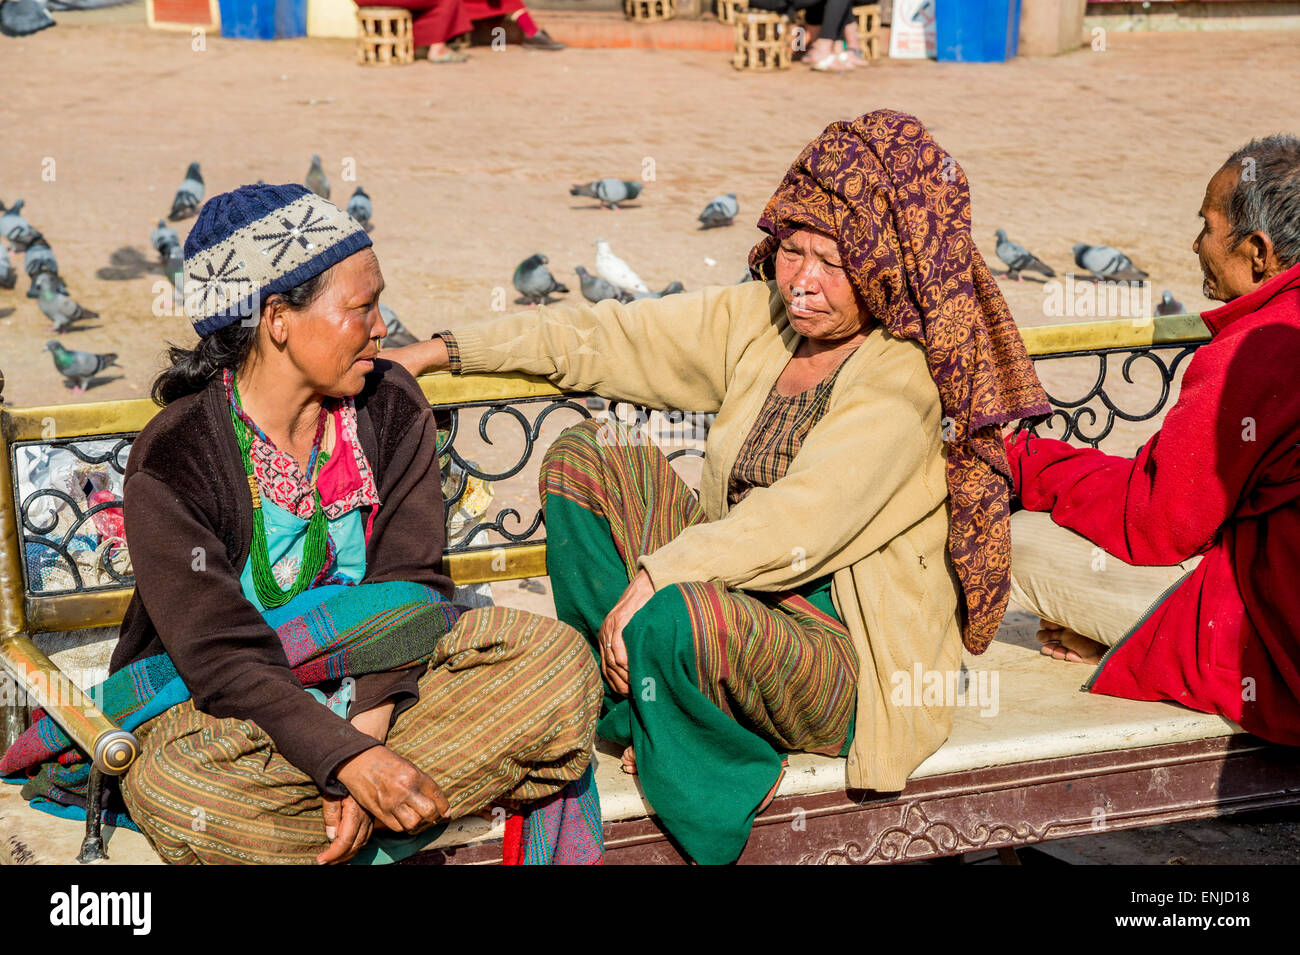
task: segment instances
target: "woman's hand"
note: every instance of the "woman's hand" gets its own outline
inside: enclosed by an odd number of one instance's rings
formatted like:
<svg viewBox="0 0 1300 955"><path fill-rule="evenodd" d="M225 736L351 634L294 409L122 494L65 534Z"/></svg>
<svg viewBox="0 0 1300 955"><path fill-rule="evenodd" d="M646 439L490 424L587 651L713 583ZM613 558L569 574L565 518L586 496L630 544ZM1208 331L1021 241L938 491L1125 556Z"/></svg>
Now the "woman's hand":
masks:
<svg viewBox="0 0 1300 955"><path fill-rule="evenodd" d="M367 843L372 833L373 823L371 815L362 808L352 796L338 797L325 795L323 807L326 836L332 840L330 846L316 857L317 864L342 863L354 857Z"/></svg>
<svg viewBox="0 0 1300 955"><path fill-rule="evenodd" d="M337 779L346 787L353 798L382 825L390 830L412 833L446 819L449 808L448 801L434 780L410 762L383 746L374 746L345 761L336 772Z"/></svg>
<svg viewBox="0 0 1300 955"><path fill-rule="evenodd" d="M414 376L440 371L449 370L449 360L446 344L441 337L435 337L430 340L396 348L383 348L380 356L403 366Z"/></svg>
<svg viewBox="0 0 1300 955"><path fill-rule="evenodd" d="M623 630L632 617L654 596L655 590L647 571L640 570L632 579L618 601L604 619L597 636L602 662L602 672L610 686L618 693L628 695L630 678L626 648L623 638Z"/></svg>
<svg viewBox="0 0 1300 955"><path fill-rule="evenodd" d="M326 835L332 844L316 858L319 864L342 862L352 858L368 841L373 830L373 818L352 796L340 797L323 794L324 823ZM357 729L381 741L385 740L395 705L389 701L355 716L350 721Z"/></svg>

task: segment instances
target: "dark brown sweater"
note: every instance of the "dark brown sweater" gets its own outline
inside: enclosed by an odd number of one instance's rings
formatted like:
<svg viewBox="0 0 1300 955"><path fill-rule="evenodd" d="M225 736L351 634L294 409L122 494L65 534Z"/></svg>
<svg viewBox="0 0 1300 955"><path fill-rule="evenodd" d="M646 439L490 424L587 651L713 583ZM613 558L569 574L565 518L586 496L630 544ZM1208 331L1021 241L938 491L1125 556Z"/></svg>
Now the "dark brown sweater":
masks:
<svg viewBox="0 0 1300 955"><path fill-rule="evenodd" d="M124 513L137 587L125 615L109 670L113 672L143 657L166 651L190 690L196 707L211 716L250 719L270 735L278 751L332 795L346 794L332 774L347 759L379 743L310 697L291 671L277 635L241 591L239 579L253 535L251 498L220 377L201 392L170 403L146 426L132 446L125 474ZM373 469L380 501L366 550L367 567L363 582L410 581L428 584L450 598L454 585L440 570L446 531L433 416L414 379L401 366L379 359L356 403L360 443ZM416 669L358 677L350 716L393 699L396 713L416 702Z"/></svg>

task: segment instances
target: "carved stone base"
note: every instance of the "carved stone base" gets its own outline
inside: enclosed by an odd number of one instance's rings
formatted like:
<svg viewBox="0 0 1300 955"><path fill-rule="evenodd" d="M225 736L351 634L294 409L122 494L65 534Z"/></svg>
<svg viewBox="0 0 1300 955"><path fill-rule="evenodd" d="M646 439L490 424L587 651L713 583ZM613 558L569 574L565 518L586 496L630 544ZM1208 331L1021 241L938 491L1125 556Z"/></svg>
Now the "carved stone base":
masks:
<svg viewBox="0 0 1300 955"><path fill-rule="evenodd" d="M780 797L757 820L740 864L879 864L923 860L1103 832L1143 827L1300 803L1300 751L1266 744L1251 736L1236 736L1018 764L916 780L897 796L843 792ZM606 824L607 863L614 864L682 864L686 862L653 818ZM429 853L409 860L416 864L481 863L500 860L500 845L495 843L451 853Z"/></svg>

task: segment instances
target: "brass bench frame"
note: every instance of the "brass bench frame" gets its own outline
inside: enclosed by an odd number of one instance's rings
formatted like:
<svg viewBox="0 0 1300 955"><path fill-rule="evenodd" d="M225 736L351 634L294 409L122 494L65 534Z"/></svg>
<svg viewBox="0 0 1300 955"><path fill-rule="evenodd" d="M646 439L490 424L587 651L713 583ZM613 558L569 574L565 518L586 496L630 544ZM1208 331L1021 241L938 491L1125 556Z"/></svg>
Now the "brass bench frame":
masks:
<svg viewBox="0 0 1300 955"><path fill-rule="evenodd" d="M1089 832L1089 810L1119 785L1133 794L1129 804L1110 814L1108 829L1128 828L1300 802L1300 777L1290 751L1241 736L1015 764L916 780L899 795L836 793L778 798L757 822L742 862L891 862L951 855L975 849L1022 845ZM20 511L12 469L14 444L137 434L159 409L146 399L26 408L5 407L0 376L0 666L19 679L39 671L48 687L59 670L30 640L30 634L119 624L132 592L129 587L47 596L26 590ZM1209 335L1197 315L1105 321L1022 329L1029 352L1037 361L1095 355L1100 361L1096 385L1081 399L1052 401L1063 435L1097 445L1117 421L1152 419L1164 409L1180 365ZM103 774L124 773L136 755L136 738L115 726L81 694L48 706L37 684L31 694L93 761L89 804L94 805ZM501 409L512 404L573 398L542 379L519 375L431 376L419 381L434 410ZM445 569L459 585L545 576L545 541L522 540L446 554ZM607 846L611 862L681 862L682 858L652 817L607 824ZM1141 414L1126 413L1111 401L1105 389L1110 357L1123 358L1122 373L1130 382L1133 363L1147 359L1159 370L1163 388L1157 403ZM488 862L497 849L474 845L450 852L425 853L416 862ZM105 858L97 813L89 813L81 861ZM1002 815L994 793L1006 793L1014 817ZM803 821L797 842L791 839L793 814Z"/></svg>

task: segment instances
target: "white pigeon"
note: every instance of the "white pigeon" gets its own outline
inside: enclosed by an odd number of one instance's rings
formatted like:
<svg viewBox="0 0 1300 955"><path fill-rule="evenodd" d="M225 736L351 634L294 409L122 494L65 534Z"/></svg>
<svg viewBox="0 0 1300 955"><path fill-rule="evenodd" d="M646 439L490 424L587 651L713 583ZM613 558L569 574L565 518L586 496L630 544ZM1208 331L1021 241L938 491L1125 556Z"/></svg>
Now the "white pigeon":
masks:
<svg viewBox="0 0 1300 955"><path fill-rule="evenodd" d="M596 242L597 253L595 263L598 275L619 288L634 293L646 293L650 290L637 274L621 259L613 254L607 242L599 238Z"/></svg>

